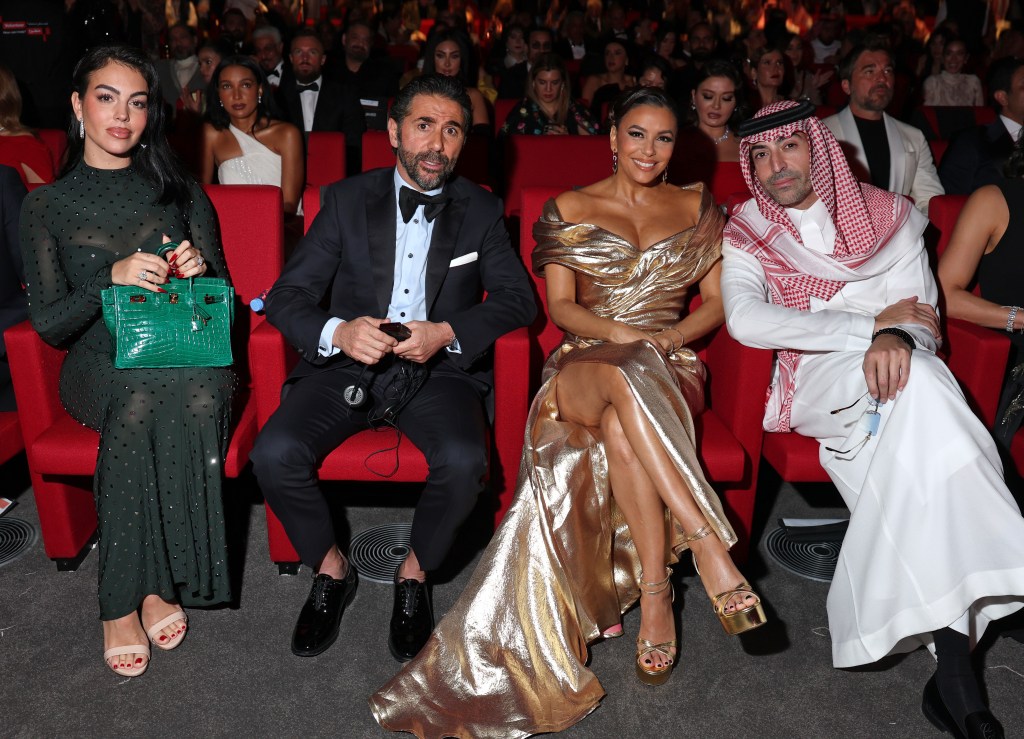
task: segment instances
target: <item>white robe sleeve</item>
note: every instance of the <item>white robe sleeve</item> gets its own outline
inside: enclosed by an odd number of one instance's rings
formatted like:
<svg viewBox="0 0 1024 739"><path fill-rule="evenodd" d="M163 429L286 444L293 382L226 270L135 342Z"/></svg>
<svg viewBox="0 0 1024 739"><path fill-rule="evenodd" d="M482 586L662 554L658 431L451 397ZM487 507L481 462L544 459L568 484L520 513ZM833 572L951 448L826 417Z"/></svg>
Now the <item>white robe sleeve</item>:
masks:
<svg viewBox="0 0 1024 739"><path fill-rule="evenodd" d="M937 289L924 248L911 248L882 275L858 282L850 282L828 302L812 299L811 310L804 311L769 303L766 278L762 267L755 257L725 244L723 248L722 288L726 321L729 332L740 343L757 348L805 351L866 351L870 344L874 326L874 317L888 306L908 297L917 296L920 302L937 307ZM919 348L934 352L940 344L926 328L916 323L898 326L910 333Z"/></svg>
<svg viewBox="0 0 1024 739"><path fill-rule="evenodd" d="M723 268L721 281L727 327L731 336L741 343L752 347L768 349L787 349L803 351L836 351L865 350L869 347L874 321L873 317L843 310L825 309L811 312L771 304L768 299L767 283L763 268L754 256L724 244L723 249Z"/></svg>

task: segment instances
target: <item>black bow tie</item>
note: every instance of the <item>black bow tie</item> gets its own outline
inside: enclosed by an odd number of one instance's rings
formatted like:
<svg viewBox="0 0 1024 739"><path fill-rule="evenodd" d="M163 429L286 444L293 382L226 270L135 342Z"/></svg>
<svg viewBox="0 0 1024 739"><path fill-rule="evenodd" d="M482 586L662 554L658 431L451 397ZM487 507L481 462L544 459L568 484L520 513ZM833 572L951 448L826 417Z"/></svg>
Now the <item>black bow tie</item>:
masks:
<svg viewBox="0 0 1024 739"><path fill-rule="evenodd" d="M316 92L319 91L319 87L318 83L314 82L306 85L299 83L298 82L296 86L299 93L308 91L312 91Z"/></svg>
<svg viewBox="0 0 1024 739"><path fill-rule="evenodd" d="M421 203L424 207L424 218L431 223L450 201L450 197L442 193L433 196L420 192L408 187L402 186L399 193L399 205L403 220L407 224Z"/></svg>

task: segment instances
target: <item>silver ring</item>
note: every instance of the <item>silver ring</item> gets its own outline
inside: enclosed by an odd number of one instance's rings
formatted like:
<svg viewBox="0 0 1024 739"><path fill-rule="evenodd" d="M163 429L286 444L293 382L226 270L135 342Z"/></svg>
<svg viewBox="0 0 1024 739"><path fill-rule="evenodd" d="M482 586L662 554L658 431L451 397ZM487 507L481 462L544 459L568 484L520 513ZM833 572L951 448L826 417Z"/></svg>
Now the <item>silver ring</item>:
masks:
<svg viewBox="0 0 1024 739"><path fill-rule="evenodd" d="M204 259L201 255L196 257L196 263L198 267L202 267L206 261Z"/></svg>
<svg viewBox="0 0 1024 739"><path fill-rule="evenodd" d="M142 281L146 281L148 273L148 271L147 270L143 270L138 273L138 279Z"/></svg>

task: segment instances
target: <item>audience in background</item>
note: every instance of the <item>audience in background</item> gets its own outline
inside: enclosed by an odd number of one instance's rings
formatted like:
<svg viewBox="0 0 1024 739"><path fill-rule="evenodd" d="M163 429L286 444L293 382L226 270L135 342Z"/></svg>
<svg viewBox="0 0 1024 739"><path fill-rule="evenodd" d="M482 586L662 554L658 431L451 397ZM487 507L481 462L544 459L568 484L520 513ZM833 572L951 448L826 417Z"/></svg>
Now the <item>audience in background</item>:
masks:
<svg viewBox="0 0 1024 739"><path fill-rule="evenodd" d="M822 88L834 77L834 70L825 68L811 69L808 64L810 56L807 52L807 47L803 39L796 34L788 33L783 38L785 54L791 66L792 80L788 95L788 99L795 100L805 99L816 105L823 105Z"/></svg>
<svg viewBox="0 0 1024 739"><path fill-rule="evenodd" d="M297 127L272 117L273 100L260 67L250 57L235 56L224 59L215 72L208 91L211 103L204 135L201 180L205 185L214 182L214 173L219 184L250 184L275 185L281 188L285 214L295 214L299 206L304 180L304 160L301 134Z"/></svg>
<svg viewBox="0 0 1024 739"><path fill-rule="evenodd" d="M894 97L895 70L887 47L874 43L856 47L844 58L839 70L843 90L850 98L848 106L839 113L823 120L842 146L855 177L878 187L911 197L920 211L927 215L929 202L932 197L944 193L936 171L930 149L921 130L897 120L885 112Z"/></svg>
<svg viewBox="0 0 1024 739"><path fill-rule="evenodd" d="M498 90L498 98L521 98L526 94L529 72L540 56L552 52L554 40L553 32L549 29L540 27L534 27L529 30L527 37L527 57L525 61L506 68L502 74Z"/></svg>
<svg viewBox="0 0 1024 739"><path fill-rule="evenodd" d="M980 106L985 103L980 79L975 75L962 72L969 57L966 45L960 38L953 38L946 42L942 54L942 69L939 73L929 76L924 82L924 104L935 106Z"/></svg>
<svg viewBox="0 0 1024 739"><path fill-rule="evenodd" d="M605 45L603 51L604 69L602 73L590 75L583 84L581 94L582 99L590 103L592 112L615 98L623 91L636 85L636 79L629 71L629 53L625 43L617 39L611 39Z"/></svg>
<svg viewBox="0 0 1024 739"><path fill-rule="evenodd" d="M754 91L754 108L758 109L766 105L786 99L786 94L784 90L785 81L785 55L783 49L772 47L764 47L754 51L750 57L751 79Z"/></svg>
<svg viewBox="0 0 1024 739"><path fill-rule="evenodd" d="M526 96L520 105L512 110L501 129L501 134L552 135L585 135L597 133L598 125L584 106L572 98L564 64L558 54L548 53L540 56L530 69L530 80Z"/></svg>
<svg viewBox="0 0 1024 739"><path fill-rule="evenodd" d="M1002 182L1004 175L1003 170L1019 136L1024 119L1024 60L1010 57L997 60L989 69L986 87L999 115L992 123L965 130L955 137L942 157L938 172L946 193L968 195L982 186Z"/></svg>
<svg viewBox="0 0 1024 739"><path fill-rule="evenodd" d="M364 114L355 90L350 86L322 74L326 56L322 43L316 32L301 30L293 36L290 50L291 74L287 75L276 92L277 103L287 120L301 130L305 140L311 131L335 131L345 134L346 162L347 173L352 174L359 172L361 161L361 136L366 127Z"/></svg>
<svg viewBox="0 0 1024 739"><path fill-rule="evenodd" d="M186 25L180 23L168 28L168 47L172 58L160 60L156 65L161 83L161 90L165 103L174 109L183 108L191 109L191 105L200 96L208 81L203 76L200 70L200 60L196 54L198 40L196 30Z"/></svg>
<svg viewBox="0 0 1024 739"><path fill-rule="evenodd" d="M472 105L472 125L474 133L480 130L490 133L490 117L487 103L483 95L476 87L477 71L468 36L462 30L448 29L431 35L425 46L422 74L439 73L446 76L458 78L464 85Z"/></svg>
<svg viewBox="0 0 1024 739"><path fill-rule="evenodd" d="M54 178L54 163L50 150L36 135L33 130L22 124L21 120L23 104L21 95L15 77L7 66L0 64L0 164L16 169L25 185L52 182Z"/></svg>
<svg viewBox="0 0 1024 739"><path fill-rule="evenodd" d="M268 25L255 29L252 36L255 51L254 55L266 77L268 84L275 89L280 86L285 71L284 48L281 32L277 28Z"/></svg>

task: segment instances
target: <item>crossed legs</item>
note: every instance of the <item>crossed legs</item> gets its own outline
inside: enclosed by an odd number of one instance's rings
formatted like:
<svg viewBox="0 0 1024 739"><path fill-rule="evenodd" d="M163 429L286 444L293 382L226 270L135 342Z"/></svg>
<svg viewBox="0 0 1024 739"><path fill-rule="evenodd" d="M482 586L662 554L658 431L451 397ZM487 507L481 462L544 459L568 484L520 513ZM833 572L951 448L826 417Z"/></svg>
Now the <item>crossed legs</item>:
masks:
<svg viewBox="0 0 1024 739"><path fill-rule="evenodd" d="M666 524L664 512L666 507L691 536L708 523L691 493L647 419L620 370L612 365L578 362L561 371L556 381L556 398L560 416L564 420L600 430L605 447L612 493L628 524L646 581L660 581L665 575ZM731 590L743 579L717 535L691 541L690 547L701 571L701 578L710 597ZM675 639L675 629L670 588L654 594L642 594L640 637L657 644ZM746 606L754 596L737 594L725 605L727 613ZM666 664L671 656L654 651L646 657L656 670Z"/></svg>

